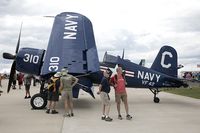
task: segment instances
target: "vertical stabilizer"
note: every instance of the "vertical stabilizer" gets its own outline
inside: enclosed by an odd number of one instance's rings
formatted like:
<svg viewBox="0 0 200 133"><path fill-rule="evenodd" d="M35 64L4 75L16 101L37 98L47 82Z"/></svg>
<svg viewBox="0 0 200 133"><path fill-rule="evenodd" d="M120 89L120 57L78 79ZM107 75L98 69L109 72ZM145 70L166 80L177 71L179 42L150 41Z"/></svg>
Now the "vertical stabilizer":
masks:
<svg viewBox="0 0 200 133"><path fill-rule="evenodd" d="M175 77L177 77L177 53L175 49L173 47L169 46L163 46L160 50L158 54L151 67L151 69L152 69L159 72Z"/></svg>

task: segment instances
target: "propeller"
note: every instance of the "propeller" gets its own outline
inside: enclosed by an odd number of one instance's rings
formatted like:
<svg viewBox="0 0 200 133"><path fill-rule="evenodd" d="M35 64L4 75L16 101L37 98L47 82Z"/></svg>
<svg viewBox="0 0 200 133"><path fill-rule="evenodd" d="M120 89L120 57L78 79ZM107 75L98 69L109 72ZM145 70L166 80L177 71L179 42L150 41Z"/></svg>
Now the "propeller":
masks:
<svg viewBox="0 0 200 133"><path fill-rule="evenodd" d="M20 43L21 34L22 26L22 22L21 24L20 31L17 44L15 52L15 55L9 54L11 53L5 53L7 52L3 53L3 58L6 59L10 59L14 60L11 67L9 79L7 91L8 94L9 92L11 87L14 79L14 77L16 73L16 59L15 61L16 57L16 56L18 52Z"/></svg>

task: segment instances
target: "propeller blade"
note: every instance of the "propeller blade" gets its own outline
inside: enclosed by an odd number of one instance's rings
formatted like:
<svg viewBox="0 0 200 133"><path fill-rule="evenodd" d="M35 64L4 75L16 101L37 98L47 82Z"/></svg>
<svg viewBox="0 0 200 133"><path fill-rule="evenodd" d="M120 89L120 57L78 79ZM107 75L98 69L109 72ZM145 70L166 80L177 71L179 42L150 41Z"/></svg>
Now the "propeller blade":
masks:
<svg viewBox="0 0 200 133"><path fill-rule="evenodd" d="M14 59L13 63L11 67L9 80L8 84L7 93L9 93L11 87L14 80L14 76L17 76L15 75L16 73L16 63L15 58L17 54L19 49L21 35L22 25L24 23L21 23L21 25L19 35L17 44L15 53L16 55L12 55L8 53L3 53L3 58L8 59Z"/></svg>
<svg viewBox="0 0 200 133"><path fill-rule="evenodd" d="M20 31L17 44L15 53L17 54L19 49L20 42L21 34L22 26L23 22L22 21Z"/></svg>
<svg viewBox="0 0 200 133"><path fill-rule="evenodd" d="M15 56L9 53L3 53L3 58L6 59L15 59Z"/></svg>
<svg viewBox="0 0 200 133"><path fill-rule="evenodd" d="M13 61L13 62L10 72L9 80L8 84L7 93L9 93L11 87L14 79L14 77L16 73L16 61Z"/></svg>

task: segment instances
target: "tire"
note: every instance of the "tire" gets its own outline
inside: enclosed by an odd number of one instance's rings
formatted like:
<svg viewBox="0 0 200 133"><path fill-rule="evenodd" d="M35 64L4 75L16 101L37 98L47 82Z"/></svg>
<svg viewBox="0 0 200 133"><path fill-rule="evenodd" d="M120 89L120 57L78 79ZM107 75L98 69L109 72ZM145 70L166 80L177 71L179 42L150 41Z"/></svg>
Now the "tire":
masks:
<svg viewBox="0 0 200 133"><path fill-rule="evenodd" d="M161 100L157 97L154 97L154 103L159 103L160 101Z"/></svg>
<svg viewBox="0 0 200 133"><path fill-rule="evenodd" d="M42 109L46 107L47 103L47 97L44 95L39 93L34 95L33 95L31 99L30 103L33 109Z"/></svg>

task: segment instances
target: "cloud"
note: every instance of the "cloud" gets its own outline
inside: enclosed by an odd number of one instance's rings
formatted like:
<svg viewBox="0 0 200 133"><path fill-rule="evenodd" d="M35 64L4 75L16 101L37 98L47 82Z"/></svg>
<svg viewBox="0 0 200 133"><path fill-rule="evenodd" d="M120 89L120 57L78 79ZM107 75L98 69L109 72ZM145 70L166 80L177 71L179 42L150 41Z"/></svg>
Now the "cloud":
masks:
<svg viewBox="0 0 200 133"><path fill-rule="evenodd" d="M23 7L23 6L25 2L25 0L1 0L0 3L0 16L4 16L5 14L8 15L20 15L24 14L24 12L26 8Z"/></svg>
<svg viewBox="0 0 200 133"><path fill-rule="evenodd" d="M186 12L178 16L177 15L175 19L174 17L169 19L168 19L166 23L167 25L171 25L171 28L167 28L170 30L182 33L183 32L200 32L200 22L199 24L200 18L200 10L199 8L195 10L193 9L192 11Z"/></svg>
<svg viewBox="0 0 200 133"><path fill-rule="evenodd" d="M164 0L146 1L124 0L114 1L115 5L113 5L113 1L108 1L104 0L100 1L62 0L58 2L54 0L43 1L37 0L1 0L0 3L0 40L1 54L5 51L7 52L14 53L17 42L21 22L23 21L23 26L22 30L21 43L20 47L29 47L46 49L53 24L53 19L42 17L46 15L55 15L61 12L66 11L78 12L86 16L91 20L93 24L96 43L100 60L102 60L105 51L108 51L115 55L121 55L124 48L125 50L125 57L136 63L140 61L141 58L145 58L148 65L152 63L160 48L164 45L169 45L175 48L177 51L180 63L185 64L191 64L196 65L197 61L199 64L199 55L200 47L199 49L200 35L200 2L197 0L186 1L172 0L174 1ZM0 59L1 64L7 64L2 67L7 67L13 61L5 61L1 55Z"/></svg>

